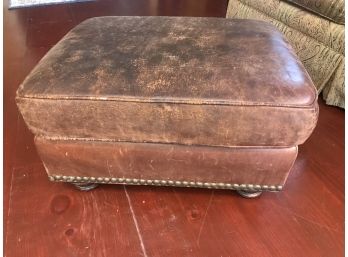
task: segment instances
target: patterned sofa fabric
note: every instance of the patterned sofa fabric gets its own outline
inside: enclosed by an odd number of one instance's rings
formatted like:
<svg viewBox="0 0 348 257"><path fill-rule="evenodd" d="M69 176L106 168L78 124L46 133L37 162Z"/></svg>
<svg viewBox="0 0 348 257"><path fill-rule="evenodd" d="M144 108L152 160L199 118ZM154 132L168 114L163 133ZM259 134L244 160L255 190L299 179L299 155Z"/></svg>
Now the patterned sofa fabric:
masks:
<svg viewBox="0 0 348 257"><path fill-rule="evenodd" d="M343 55L344 53L344 27L314 14L303 9L279 0L231 0L230 2L235 2L238 8L229 7L228 15L234 14L238 16L243 15L252 15L256 18L260 18L262 16L267 16L266 17L286 25L289 29L298 31L306 36L310 37L322 44Z"/></svg>
<svg viewBox="0 0 348 257"><path fill-rule="evenodd" d="M345 14L344 4L344 0L287 0L287 1L304 8L315 13L333 21L340 24L344 24L345 22L344 16Z"/></svg>
<svg viewBox="0 0 348 257"><path fill-rule="evenodd" d="M283 32L289 42L295 50L317 88L318 92L323 92L323 96L327 104L338 106L344 109L344 25L338 24L323 17L315 14L288 2L276 0L261 0L257 1L251 0L230 0L227 12L227 18L241 18L262 20L267 21L277 26L279 30Z"/></svg>

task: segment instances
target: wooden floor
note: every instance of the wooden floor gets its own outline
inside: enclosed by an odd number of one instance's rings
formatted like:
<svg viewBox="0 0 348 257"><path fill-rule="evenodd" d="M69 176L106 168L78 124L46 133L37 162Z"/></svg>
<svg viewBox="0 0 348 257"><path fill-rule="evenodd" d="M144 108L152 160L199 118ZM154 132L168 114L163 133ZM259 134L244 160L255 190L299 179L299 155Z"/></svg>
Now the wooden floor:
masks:
<svg viewBox="0 0 348 257"><path fill-rule="evenodd" d="M261 198L249 200L240 197L231 191L130 186L101 186L92 192L82 193L67 184L49 182L33 144L33 136L27 129L15 105L15 91L28 73L46 52L69 30L84 19L95 16L112 15L140 15L225 16L227 2L222 0L100 0L93 2L14 10L9 11L5 0L4 19L5 54L4 79L4 141L5 158L4 169L4 205L5 229L4 240L6 257L10 257L121 256L157 256L170 257L195 256L199 257L242 256L343 256L344 242L344 111L337 108L325 106L320 100L320 114L318 126L308 141L299 148L299 155L284 190L279 193L264 193Z"/></svg>

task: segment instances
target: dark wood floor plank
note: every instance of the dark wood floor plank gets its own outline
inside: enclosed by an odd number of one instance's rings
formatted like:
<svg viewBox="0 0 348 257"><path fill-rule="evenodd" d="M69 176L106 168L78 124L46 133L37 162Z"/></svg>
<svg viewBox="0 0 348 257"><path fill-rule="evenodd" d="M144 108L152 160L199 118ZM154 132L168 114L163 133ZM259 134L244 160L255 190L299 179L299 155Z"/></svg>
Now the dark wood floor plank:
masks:
<svg viewBox="0 0 348 257"><path fill-rule="evenodd" d="M3 91L4 103L4 115L3 119L4 123L4 141L3 145L4 155L4 171L3 175L4 181L4 218L6 219L8 211L11 180L13 164L13 158L15 154L15 148L16 132L18 129L19 114L15 104L15 91L24 78L23 69L21 65L26 49L25 38L27 26L27 10L23 9L13 13L6 11L8 2L4 0L4 71L4 76L3 80L4 84ZM7 228L4 222L4 234L6 235ZM10 33L14 31L15 29L16 33Z"/></svg>
<svg viewBox="0 0 348 257"><path fill-rule="evenodd" d="M48 23L61 22L63 23L68 21L69 22L73 21L73 17L70 9L70 5L68 4L60 4L60 5L38 6L40 7L32 8L28 8L28 20L30 24L37 24Z"/></svg>
<svg viewBox="0 0 348 257"><path fill-rule="evenodd" d="M202 0L198 1L194 0L153 0L149 1L137 0L130 1L126 0L97 0L97 1L75 4L71 4L71 9L75 19L78 23L89 18L99 16L108 16L112 15L121 16L194 16L217 17L225 17L227 8L228 0L211 1L213 0Z"/></svg>
<svg viewBox="0 0 348 257"><path fill-rule="evenodd" d="M8 224L9 229L6 238L6 247L12 251L6 256L39 257L55 256L59 257L72 256L112 256L138 256L144 256L140 244L140 240L133 221L128 202L122 187L115 187L105 186L88 193L77 191L73 186L66 184L58 184L49 182L43 168L41 164L14 169Z"/></svg>
<svg viewBox="0 0 348 257"><path fill-rule="evenodd" d="M174 193L167 189L154 189L145 191L135 188L129 191L130 197L133 202L134 210L145 245L151 256L175 256L175 252L181 256L328 256L342 256L343 250L343 217L339 213L343 205L330 195L322 197L326 192L319 189L317 195L296 194L297 188L288 187L282 192L277 194L265 193L261 198L246 201L238 196L233 192L190 189L173 189ZM310 186L308 193L315 192ZM152 235L157 233L156 238Z"/></svg>
<svg viewBox="0 0 348 257"><path fill-rule="evenodd" d="M53 46L66 34L76 25L71 19L66 21L58 22L48 22L36 24L34 23L30 23L28 28L27 43L28 47L38 47ZM51 35L50 31L55 31L55 33Z"/></svg>

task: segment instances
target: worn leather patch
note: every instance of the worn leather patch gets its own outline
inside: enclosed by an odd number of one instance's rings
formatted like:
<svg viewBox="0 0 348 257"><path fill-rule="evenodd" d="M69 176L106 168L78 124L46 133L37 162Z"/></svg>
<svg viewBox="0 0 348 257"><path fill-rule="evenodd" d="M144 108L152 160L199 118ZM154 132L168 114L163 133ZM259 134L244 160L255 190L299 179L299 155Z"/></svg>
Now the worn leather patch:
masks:
<svg viewBox="0 0 348 257"><path fill-rule="evenodd" d="M18 95L23 97L56 98L128 99L149 101L208 102L216 102L237 105L311 106L316 98L316 92L308 75L293 51L280 32L273 26L265 22L250 20L236 20L217 18L153 17L102 17L87 20L68 33L41 61L20 87Z"/></svg>

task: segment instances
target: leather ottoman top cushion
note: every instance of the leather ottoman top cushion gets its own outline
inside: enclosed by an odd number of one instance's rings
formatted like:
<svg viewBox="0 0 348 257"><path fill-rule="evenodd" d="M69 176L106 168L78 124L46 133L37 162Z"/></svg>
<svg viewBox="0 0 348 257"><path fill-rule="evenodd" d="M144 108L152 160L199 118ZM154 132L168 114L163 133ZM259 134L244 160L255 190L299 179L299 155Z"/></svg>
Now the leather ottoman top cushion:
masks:
<svg viewBox="0 0 348 257"><path fill-rule="evenodd" d="M22 84L17 92L17 102L27 124L34 133L51 137L90 138L123 141L155 142L226 146L243 145L295 145L304 142L315 126L317 117L317 94L310 78L291 48L280 33L271 25L262 21L212 18L157 17L100 17L87 20L68 33L39 63Z"/></svg>
<svg viewBox="0 0 348 257"><path fill-rule="evenodd" d="M296 5L304 8L319 15L329 19L335 22L340 24L344 24L345 22L345 11L344 0L285 0L288 2L292 3Z"/></svg>

